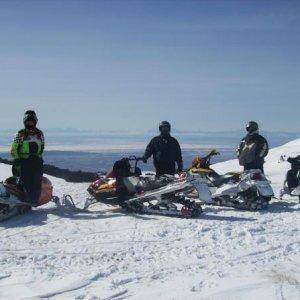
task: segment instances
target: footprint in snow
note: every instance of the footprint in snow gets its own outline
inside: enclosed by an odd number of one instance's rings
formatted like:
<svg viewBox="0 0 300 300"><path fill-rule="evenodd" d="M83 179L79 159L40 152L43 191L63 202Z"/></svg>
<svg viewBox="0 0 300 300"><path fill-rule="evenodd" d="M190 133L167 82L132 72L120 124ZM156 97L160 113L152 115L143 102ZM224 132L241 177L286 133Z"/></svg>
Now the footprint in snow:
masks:
<svg viewBox="0 0 300 300"><path fill-rule="evenodd" d="M259 237L261 238L257 239L256 243L259 244L265 243L266 241L265 237Z"/></svg>
<svg viewBox="0 0 300 300"><path fill-rule="evenodd" d="M201 232L207 232L211 230L211 228L209 227L202 227Z"/></svg>
<svg viewBox="0 0 300 300"><path fill-rule="evenodd" d="M111 285L111 287L115 289L122 285L128 284L129 283L133 281L135 279L133 278L125 278L121 279L116 279L112 280Z"/></svg>
<svg viewBox="0 0 300 300"><path fill-rule="evenodd" d="M262 226L261 226L254 228L250 228L249 231L251 233L260 232L265 231L265 228Z"/></svg>

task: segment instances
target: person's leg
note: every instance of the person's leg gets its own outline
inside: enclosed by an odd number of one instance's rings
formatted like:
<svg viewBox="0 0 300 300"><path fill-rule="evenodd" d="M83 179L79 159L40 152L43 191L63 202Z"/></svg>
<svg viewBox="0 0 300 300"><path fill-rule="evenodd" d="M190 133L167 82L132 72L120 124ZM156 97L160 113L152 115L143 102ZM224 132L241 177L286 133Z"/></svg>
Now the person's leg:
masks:
<svg viewBox="0 0 300 300"><path fill-rule="evenodd" d="M292 169L288 171L287 174L286 178L288 187L290 191L298 185L298 181L297 179L296 172Z"/></svg>
<svg viewBox="0 0 300 300"><path fill-rule="evenodd" d="M163 175L163 173L158 169L156 169L156 177L159 177Z"/></svg>
<svg viewBox="0 0 300 300"><path fill-rule="evenodd" d="M156 173L156 177L159 177L164 174L163 171L163 169L158 165L155 166Z"/></svg>
<svg viewBox="0 0 300 300"><path fill-rule="evenodd" d="M244 167L244 171L247 171L252 169L250 164L245 164Z"/></svg>
<svg viewBox="0 0 300 300"><path fill-rule="evenodd" d="M261 164L258 169L260 169L263 174L264 174L264 168L263 164Z"/></svg>
<svg viewBox="0 0 300 300"><path fill-rule="evenodd" d="M175 163L173 164L164 163L164 164L157 165L156 168L156 176L159 177L159 176L167 174L168 175L175 175L176 170L175 169Z"/></svg>
<svg viewBox="0 0 300 300"><path fill-rule="evenodd" d="M32 181L31 200L33 204L33 205L37 205L41 194L42 183L43 169L43 161L40 159L36 159L33 164L34 168L33 167Z"/></svg>
<svg viewBox="0 0 300 300"><path fill-rule="evenodd" d="M19 163L18 166L15 162L12 166L12 175L15 177L19 177L20 175L20 167Z"/></svg>
<svg viewBox="0 0 300 300"><path fill-rule="evenodd" d="M170 164L167 169L166 172L166 174L173 175L174 176L176 172L175 164L170 165L172 164Z"/></svg>
<svg viewBox="0 0 300 300"><path fill-rule="evenodd" d="M254 162L256 163L251 163L244 166L244 171L248 170L259 169L263 172L261 173L264 173L263 163L258 163Z"/></svg>
<svg viewBox="0 0 300 300"><path fill-rule="evenodd" d="M38 159L26 159L28 160L23 160L21 166L21 183L23 187L26 194L26 196L25 201L33 205L36 205L40 196L42 180L43 166L42 160Z"/></svg>
<svg viewBox="0 0 300 300"><path fill-rule="evenodd" d="M21 163L20 166L20 183L26 195L25 199L23 199L24 201L29 202L30 202L28 195L30 193L31 187L32 176L31 171L32 169L29 161L24 159Z"/></svg>

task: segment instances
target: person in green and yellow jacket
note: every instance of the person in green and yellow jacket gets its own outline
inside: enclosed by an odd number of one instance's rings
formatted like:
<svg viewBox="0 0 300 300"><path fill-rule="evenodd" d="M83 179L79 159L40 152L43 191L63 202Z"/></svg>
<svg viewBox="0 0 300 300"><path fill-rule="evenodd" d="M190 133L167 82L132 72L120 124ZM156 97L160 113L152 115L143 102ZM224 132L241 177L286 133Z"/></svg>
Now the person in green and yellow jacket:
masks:
<svg viewBox="0 0 300 300"><path fill-rule="evenodd" d="M44 145L45 145L43 132L36 127L38 120L35 112L31 110L25 112L24 119L23 117L24 128L18 132L12 144L11 154L14 159L13 172L13 176L20 176L20 182L26 194L26 201L33 205L37 204L40 196L41 190L43 171L43 161L42 156L44 149Z"/></svg>

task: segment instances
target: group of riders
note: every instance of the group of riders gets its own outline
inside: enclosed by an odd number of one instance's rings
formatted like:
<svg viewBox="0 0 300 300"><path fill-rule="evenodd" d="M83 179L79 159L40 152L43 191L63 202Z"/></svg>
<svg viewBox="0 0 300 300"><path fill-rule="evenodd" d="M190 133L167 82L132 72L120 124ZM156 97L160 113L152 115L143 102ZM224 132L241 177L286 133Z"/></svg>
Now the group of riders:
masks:
<svg viewBox="0 0 300 300"><path fill-rule="evenodd" d="M25 112L23 120L24 128L17 133L12 144L11 154L14 159L13 168L13 175L19 177L20 184L26 192L27 202L34 206L40 197L43 172L43 154L45 146L44 134L41 130L37 128L38 119L36 114L32 109ZM183 162L181 148L179 142L171 134L171 123L164 121L159 124L159 135L153 138L147 146L142 159L145 164L150 157L153 157L154 166L158 177L165 174L175 175L174 174L183 172ZM239 163L244 167L244 170L259 169L263 172L264 159L267 155L269 150L268 144L265 138L259 134L259 127L256 122L250 121L246 127L247 134L241 141L237 149L237 155L239 159Z"/></svg>

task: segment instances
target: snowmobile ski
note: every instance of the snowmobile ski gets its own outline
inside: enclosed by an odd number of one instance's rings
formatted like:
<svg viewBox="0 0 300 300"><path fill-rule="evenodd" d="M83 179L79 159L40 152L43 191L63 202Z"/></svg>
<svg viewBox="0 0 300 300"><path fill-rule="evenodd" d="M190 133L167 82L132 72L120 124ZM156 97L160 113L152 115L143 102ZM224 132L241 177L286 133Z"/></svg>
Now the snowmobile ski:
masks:
<svg viewBox="0 0 300 300"><path fill-rule="evenodd" d="M23 203L25 204L19 204L12 207L11 207L8 205L0 203L0 222L4 221L16 216L24 214L30 211L31 211L32 207L30 205Z"/></svg>
<svg viewBox="0 0 300 300"><path fill-rule="evenodd" d="M234 208L239 210L252 211L257 211L265 209L269 206L269 201L264 199L260 199L260 198L255 201L251 201L243 200L237 198L233 199L226 199L225 197L219 198L213 198L211 202L204 202L205 205L228 207Z"/></svg>

